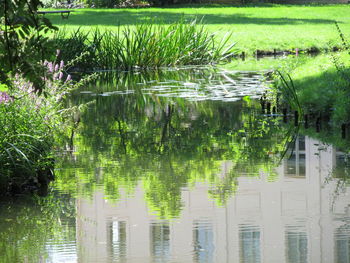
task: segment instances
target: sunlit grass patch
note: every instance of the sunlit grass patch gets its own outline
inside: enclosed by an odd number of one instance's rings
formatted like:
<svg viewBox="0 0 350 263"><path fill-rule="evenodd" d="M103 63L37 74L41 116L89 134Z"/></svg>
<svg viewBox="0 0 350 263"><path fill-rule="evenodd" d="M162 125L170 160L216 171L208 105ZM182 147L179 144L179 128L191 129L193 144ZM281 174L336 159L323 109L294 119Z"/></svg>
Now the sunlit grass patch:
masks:
<svg viewBox="0 0 350 263"><path fill-rule="evenodd" d="M118 30L118 27L132 26L142 23L147 23L157 18L156 24L170 25L182 17L188 21L202 18L208 32L217 34L220 40L228 31L233 33L233 38L239 50L252 54L257 50L291 50L296 48L303 49L315 48L321 50L329 49L329 46L339 45L338 41L332 41L338 38L337 33L334 29L334 21L338 21L345 34L350 35L350 5L316 5L312 6L290 5L260 4L256 6L252 5L245 6L196 5L167 8L114 9L83 9L75 10L68 19L63 20L59 15L47 15L55 24L73 31L77 29L88 30L93 26L97 26L102 30Z"/></svg>

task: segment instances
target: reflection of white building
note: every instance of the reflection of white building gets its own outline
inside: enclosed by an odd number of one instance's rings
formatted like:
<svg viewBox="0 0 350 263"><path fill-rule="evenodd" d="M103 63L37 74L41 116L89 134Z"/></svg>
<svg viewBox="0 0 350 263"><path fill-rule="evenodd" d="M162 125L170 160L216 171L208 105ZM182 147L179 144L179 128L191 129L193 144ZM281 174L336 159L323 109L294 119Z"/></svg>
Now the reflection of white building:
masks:
<svg viewBox="0 0 350 263"><path fill-rule="evenodd" d="M141 185L136 189L134 197L122 200L115 204L111 204L104 199L103 193L97 191L91 200L78 199L77 206L78 219L77 229L79 252L79 262L229 262L350 262L350 225L346 226L345 216L350 217L350 190L348 186L338 195L334 195L338 180L331 180L325 183L337 159L337 153L333 147L323 145L311 138L306 138L297 142L293 157L277 168L280 177L275 182L269 182L263 173L260 178L238 177L238 192L228 202L226 207L218 207L208 196L209 185L199 183L192 189L181 192L184 205L181 218L169 222L158 220L155 216L149 215ZM227 173L230 169L230 162L223 162L222 174Z"/></svg>

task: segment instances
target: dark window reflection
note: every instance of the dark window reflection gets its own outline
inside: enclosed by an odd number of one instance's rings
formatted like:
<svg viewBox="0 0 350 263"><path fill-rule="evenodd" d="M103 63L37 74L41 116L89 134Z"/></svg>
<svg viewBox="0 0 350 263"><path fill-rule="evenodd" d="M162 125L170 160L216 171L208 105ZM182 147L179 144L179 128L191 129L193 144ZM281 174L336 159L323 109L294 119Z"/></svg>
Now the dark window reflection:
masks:
<svg viewBox="0 0 350 263"><path fill-rule="evenodd" d="M194 249L195 261L198 262L213 262L214 248L214 240L212 227L211 225L204 222L195 222L194 227L193 234L194 232Z"/></svg>
<svg viewBox="0 0 350 263"><path fill-rule="evenodd" d="M164 262L170 259L170 229L168 224L154 224L150 226L151 248L151 253L154 258L154 262Z"/></svg>
<svg viewBox="0 0 350 263"><path fill-rule="evenodd" d="M335 258L336 258L335 262L340 263L350 263L350 229L338 229L336 233L335 250Z"/></svg>
<svg viewBox="0 0 350 263"><path fill-rule="evenodd" d="M115 260L119 260L125 258L126 254L126 222L124 221L111 221L107 223L108 231L108 236L111 258Z"/></svg>
<svg viewBox="0 0 350 263"><path fill-rule="evenodd" d="M307 262L308 244L306 232L297 232L287 231L286 234L286 246L287 262L290 263L302 263Z"/></svg>
<svg viewBox="0 0 350 263"><path fill-rule="evenodd" d="M241 229L240 229L239 233L240 255L240 262L248 263L252 263L261 262L260 242L260 230L256 227L245 227Z"/></svg>

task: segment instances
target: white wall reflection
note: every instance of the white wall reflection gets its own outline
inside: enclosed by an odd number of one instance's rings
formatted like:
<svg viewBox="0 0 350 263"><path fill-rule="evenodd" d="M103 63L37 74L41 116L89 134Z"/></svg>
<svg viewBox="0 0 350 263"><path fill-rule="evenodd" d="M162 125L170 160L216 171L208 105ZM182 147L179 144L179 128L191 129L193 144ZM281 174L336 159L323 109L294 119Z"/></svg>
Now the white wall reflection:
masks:
<svg viewBox="0 0 350 263"><path fill-rule="evenodd" d="M230 199L225 207L219 207L208 196L209 186L204 183L198 183L192 188L182 190L182 199L184 206L180 218L169 221L158 220L155 215L150 215L145 201L142 185L137 186L133 197L126 198L116 203L109 203L102 192L96 192L91 200L81 199L77 202L78 217L77 222L78 257L80 262L219 262L349 262L350 256L350 186L344 186L341 191L335 191L339 185L338 179L329 180L329 176L337 161L339 153L332 147L310 138L306 137L298 140L291 159L283 161L282 165L276 169L279 176L274 182L268 181L268 175L261 172L260 177L251 177L243 175L238 178L238 189L236 194ZM229 161L222 161L222 175L229 172L231 165Z"/></svg>

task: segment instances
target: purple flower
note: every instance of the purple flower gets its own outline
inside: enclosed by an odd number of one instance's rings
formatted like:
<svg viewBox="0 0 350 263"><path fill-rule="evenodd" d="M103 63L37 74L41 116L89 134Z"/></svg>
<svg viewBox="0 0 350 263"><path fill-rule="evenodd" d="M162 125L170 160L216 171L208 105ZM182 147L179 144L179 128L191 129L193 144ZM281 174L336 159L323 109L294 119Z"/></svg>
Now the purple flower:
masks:
<svg viewBox="0 0 350 263"><path fill-rule="evenodd" d="M65 82L69 82L71 79L71 75L69 73Z"/></svg>
<svg viewBox="0 0 350 263"><path fill-rule="evenodd" d="M55 68L55 69L53 70L58 71L59 67L58 63L57 65L56 63Z"/></svg>
<svg viewBox="0 0 350 263"><path fill-rule="evenodd" d="M0 92L0 104L5 103L7 103L13 100L6 92Z"/></svg>
<svg viewBox="0 0 350 263"><path fill-rule="evenodd" d="M53 64L54 63L50 62L46 65L48 65L48 69L51 74L53 71Z"/></svg>
<svg viewBox="0 0 350 263"><path fill-rule="evenodd" d="M58 79L61 80L62 80L63 76L63 72L59 72Z"/></svg>
<svg viewBox="0 0 350 263"><path fill-rule="evenodd" d="M61 60L60 65L60 69L62 70L64 66L64 62L65 61Z"/></svg>

